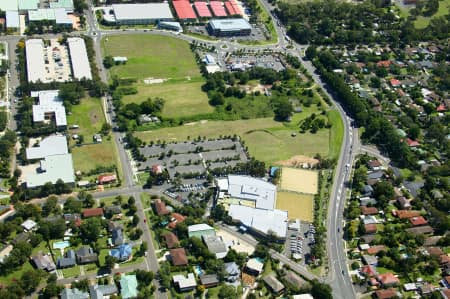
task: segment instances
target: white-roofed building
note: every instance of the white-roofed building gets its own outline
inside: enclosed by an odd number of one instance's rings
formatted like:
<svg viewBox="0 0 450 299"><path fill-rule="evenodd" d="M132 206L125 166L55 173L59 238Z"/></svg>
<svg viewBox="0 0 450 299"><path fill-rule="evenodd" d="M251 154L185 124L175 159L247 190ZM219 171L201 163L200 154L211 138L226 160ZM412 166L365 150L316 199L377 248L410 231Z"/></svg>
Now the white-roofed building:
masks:
<svg viewBox="0 0 450 299"><path fill-rule="evenodd" d="M67 140L65 136L59 135L54 135L43 139L38 146L30 147L26 149L26 156L28 160L42 159L46 156L52 155L67 154L68 152Z"/></svg>
<svg viewBox="0 0 450 299"><path fill-rule="evenodd" d="M30 219L27 219L26 221L21 224L21 225L26 231L30 231L35 229L37 227L37 223L34 221Z"/></svg>
<svg viewBox="0 0 450 299"><path fill-rule="evenodd" d="M39 104L33 106L33 122L41 122L50 121L54 120L57 128L65 128L67 125L66 113L65 108L62 101L58 95L60 90L48 90L44 91L32 92L31 95L33 97L39 96Z"/></svg>
<svg viewBox="0 0 450 299"><path fill-rule="evenodd" d="M228 193L230 197L243 200L254 202L255 207L259 209L274 210L276 203L276 186L272 184L261 179L255 178L248 176L228 175ZM223 183L223 188L225 185Z"/></svg>
<svg viewBox="0 0 450 299"><path fill-rule="evenodd" d="M245 270L250 273L256 275L260 275L258 274L262 273L264 267L264 263L259 260L255 258L252 258L248 260L245 266Z"/></svg>
<svg viewBox="0 0 450 299"><path fill-rule="evenodd" d="M265 236L269 235L271 232L281 239L285 239L287 234L288 216L288 212L276 209L272 210L268 210L249 207L247 206L231 204L228 211L229 216L234 220L239 222L249 228L257 234Z"/></svg>
<svg viewBox="0 0 450 299"><path fill-rule="evenodd" d="M6 11L6 25L7 29L11 29L15 30L19 28L20 26L20 21L18 11L14 10L15 11Z"/></svg>
<svg viewBox="0 0 450 299"><path fill-rule="evenodd" d="M71 154L63 154L61 155L55 155L47 156L42 160L40 161L39 166L34 173L26 175L24 179L25 183L28 188L33 188L42 186L49 182L54 184L60 179L65 183L73 184L75 180L73 163Z"/></svg>
<svg viewBox="0 0 450 299"><path fill-rule="evenodd" d="M75 37L73 38L68 38L67 41L69 49L70 56L73 74L73 78L81 80L79 79L85 78L91 81L92 77L91 70L84 40L81 38Z"/></svg>
<svg viewBox="0 0 450 299"><path fill-rule="evenodd" d="M310 294L300 294L299 295L295 295L294 294L293 299L314 299L312 295Z"/></svg>
<svg viewBox="0 0 450 299"><path fill-rule="evenodd" d="M187 277L183 275L179 274L173 276L173 278L172 278L175 285L177 285L179 290L181 291L185 291L194 289L197 285L195 277L193 273L189 273L188 272Z"/></svg>
<svg viewBox="0 0 450 299"><path fill-rule="evenodd" d="M188 234L189 238L194 237L202 238L204 236L215 236L216 234L214 228L208 225L209 224L197 224L188 226Z"/></svg>
<svg viewBox="0 0 450 299"><path fill-rule="evenodd" d="M173 16L168 3L153 3L131 4L113 4L112 7L114 11L115 19L117 24L127 24L131 25L155 23L159 21L169 21L173 20Z"/></svg>
<svg viewBox="0 0 450 299"><path fill-rule="evenodd" d="M47 83L51 81L46 76L45 64L44 59L44 44L42 39L30 39L25 42L26 53L27 67L27 74L28 82L36 82L40 81L43 83Z"/></svg>

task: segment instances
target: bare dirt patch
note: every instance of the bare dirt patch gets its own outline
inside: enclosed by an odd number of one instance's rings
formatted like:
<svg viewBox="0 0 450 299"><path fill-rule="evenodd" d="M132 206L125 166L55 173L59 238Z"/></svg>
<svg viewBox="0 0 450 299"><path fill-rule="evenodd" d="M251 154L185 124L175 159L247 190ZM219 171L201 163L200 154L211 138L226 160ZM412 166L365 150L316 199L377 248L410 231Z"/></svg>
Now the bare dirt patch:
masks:
<svg viewBox="0 0 450 299"><path fill-rule="evenodd" d="M101 118L102 120L102 117L98 115L99 114L95 112L97 111L93 111L89 112L89 117L92 124L96 124Z"/></svg>
<svg viewBox="0 0 450 299"><path fill-rule="evenodd" d="M318 172L309 170L300 169L285 167L282 168L281 176L280 189L290 191L301 193L310 194L317 194L318 190Z"/></svg>
<svg viewBox="0 0 450 299"><path fill-rule="evenodd" d="M319 163L319 160L307 156L301 155L296 155L287 160L284 160L275 162L276 166L277 165L288 167L302 167L306 164L311 167L314 166Z"/></svg>

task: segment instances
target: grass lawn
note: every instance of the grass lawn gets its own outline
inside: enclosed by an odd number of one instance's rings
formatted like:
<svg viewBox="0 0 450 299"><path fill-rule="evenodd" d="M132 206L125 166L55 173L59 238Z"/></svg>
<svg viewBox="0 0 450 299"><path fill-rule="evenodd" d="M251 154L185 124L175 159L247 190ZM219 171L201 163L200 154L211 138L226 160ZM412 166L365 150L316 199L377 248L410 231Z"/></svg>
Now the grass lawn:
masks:
<svg viewBox="0 0 450 299"><path fill-rule="evenodd" d="M104 140L103 142L98 144L94 144L84 145L80 147L76 146L77 147L72 148L72 154L74 165L75 172L79 170L86 173L87 172L94 169L99 166L103 166L119 165L116 156L116 150L112 140ZM122 167L118 166L119 171L120 173Z"/></svg>
<svg viewBox="0 0 450 299"><path fill-rule="evenodd" d="M75 277L79 276L80 274L80 266L76 265L76 266L70 268L62 269L61 272L63 273L64 277L64 278Z"/></svg>
<svg viewBox="0 0 450 299"><path fill-rule="evenodd" d="M109 36L102 39L101 44L104 56L124 56L128 58L128 62L124 65L115 66L110 69L111 75L117 75L122 78L133 78L142 79L150 77L159 78L177 78L189 76L194 77L200 76L200 73L188 43L179 39L169 37L153 35L131 34L129 35Z"/></svg>
<svg viewBox="0 0 450 299"><path fill-rule="evenodd" d="M278 161L288 159L295 155L299 155L314 156L317 152L324 156L328 156L329 140L329 131L325 129L319 131L315 134L308 133L302 134L298 134L294 137L290 136L294 132L298 132L297 121L310 115L301 113L294 116L291 124L285 124L275 121L271 118L266 118L231 121L204 121L192 123L182 126L142 132L137 132L136 136L147 142L151 141L164 140L169 142L176 141L184 141L198 136L215 137L237 134L242 137L252 156L269 164Z"/></svg>
<svg viewBox="0 0 450 299"><path fill-rule="evenodd" d="M437 12L437 13L430 17L427 17L419 16L414 23L415 27L419 29L423 29L423 28L427 27L431 19L434 18L444 16L448 14L450 5L450 0L443 0L439 1L439 8Z"/></svg>
<svg viewBox="0 0 450 299"><path fill-rule="evenodd" d="M298 219L309 222L313 222L313 195L305 194L301 194L290 192L277 192L277 197L276 208L282 210L287 210L290 219Z"/></svg>
<svg viewBox="0 0 450 299"><path fill-rule="evenodd" d="M4 285L8 285L13 282L19 280L22 274L27 271L33 270L34 268L30 262L31 261L27 261L22 265L15 271L5 276L0 276L0 284ZM38 253L39 252L43 252L41 253L46 254L51 251L47 248L47 243L43 241L37 247L33 248L32 255L34 255Z"/></svg>
<svg viewBox="0 0 450 299"><path fill-rule="evenodd" d="M337 110L330 110L328 113L328 119L332 126L331 127L330 133L329 148L329 157L331 158L338 159L343 138L344 132L344 125L342 120Z"/></svg>
<svg viewBox="0 0 450 299"><path fill-rule="evenodd" d="M153 98L158 97L165 100L162 116L170 118L182 117L211 113L215 110L210 104L209 106L207 95L200 89L204 81L182 82L176 82L174 83L169 81L161 84L141 84L137 85L138 93L136 94L123 97L124 104L133 102L136 103L140 103L144 101L148 98Z"/></svg>
<svg viewBox="0 0 450 299"><path fill-rule="evenodd" d="M72 107L71 115L68 116L68 126L77 125L80 127L74 130L70 130L71 134L83 135L86 145L80 146L75 146L75 141L71 139L70 143L73 159L75 171L87 172L99 166L105 166L118 165L119 173L121 170L117 156L117 150L112 140L108 140L108 137L104 137L102 143L91 144L93 135L99 132L103 124L106 122L102 106L100 99L94 98L86 98L82 99L81 103Z"/></svg>
<svg viewBox="0 0 450 299"><path fill-rule="evenodd" d="M101 100L97 98L85 98L81 100L79 105L72 106L71 113L72 114L67 116L68 122L68 126L74 125L78 125L80 127L77 129L71 129L69 132L73 134L84 135L86 143L92 141L92 136L100 131L103 123L106 123L103 110Z"/></svg>

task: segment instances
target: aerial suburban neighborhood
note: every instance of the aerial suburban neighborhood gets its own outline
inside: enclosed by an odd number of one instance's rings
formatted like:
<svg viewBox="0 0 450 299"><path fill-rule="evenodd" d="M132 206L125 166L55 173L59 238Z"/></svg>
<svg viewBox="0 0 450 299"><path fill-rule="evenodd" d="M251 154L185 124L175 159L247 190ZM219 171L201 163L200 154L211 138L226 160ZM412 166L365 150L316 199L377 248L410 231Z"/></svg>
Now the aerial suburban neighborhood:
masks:
<svg viewBox="0 0 450 299"><path fill-rule="evenodd" d="M259 0L0 0L0 299L33 298L87 299L124 298L217 298L364 299L415 298L450 299L450 99L450 0L337 1Z"/></svg>

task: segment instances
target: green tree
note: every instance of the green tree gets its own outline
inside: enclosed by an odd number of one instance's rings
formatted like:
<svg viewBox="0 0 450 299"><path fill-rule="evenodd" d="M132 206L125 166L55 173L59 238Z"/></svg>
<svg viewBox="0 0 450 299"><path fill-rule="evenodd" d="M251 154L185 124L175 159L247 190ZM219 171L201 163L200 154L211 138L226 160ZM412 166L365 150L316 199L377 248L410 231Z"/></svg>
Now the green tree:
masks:
<svg viewBox="0 0 450 299"><path fill-rule="evenodd" d="M39 285L41 277L39 270L30 270L23 273L20 279L20 285L25 292L27 294L31 294L36 288Z"/></svg>
<svg viewBox="0 0 450 299"><path fill-rule="evenodd" d="M330 286L326 284L320 283L319 281L315 280L312 281L311 295L312 295L314 299L332 299L332 291Z"/></svg>
<svg viewBox="0 0 450 299"><path fill-rule="evenodd" d="M219 299L224 299L237 298L237 292L235 287L230 285L223 285L220 289L218 295Z"/></svg>
<svg viewBox="0 0 450 299"><path fill-rule="evenodd" d="M108 69L115 65L115 63L113 57L108 55L108 56L105 57L103 61L103 64L106 69Z"/></svg>
<svg viewBox="0 0 450 299"><path fill-rule="evenodd" d="M89 218L84 221L81 225L80 227L80 231L82 238L87 240L90 242L95 242L100 234L100 233L102 229L102 221L101 219L97 217L92 217L94 218Z"/></svg>

